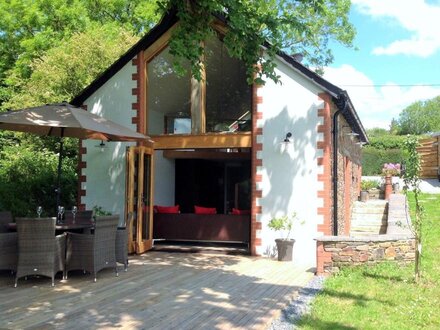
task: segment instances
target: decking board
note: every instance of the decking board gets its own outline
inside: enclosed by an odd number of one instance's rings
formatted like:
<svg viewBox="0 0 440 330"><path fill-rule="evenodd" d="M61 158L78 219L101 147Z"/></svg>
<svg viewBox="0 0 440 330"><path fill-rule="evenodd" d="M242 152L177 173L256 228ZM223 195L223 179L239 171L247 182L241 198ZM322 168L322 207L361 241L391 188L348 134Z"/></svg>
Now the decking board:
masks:
<svg viewBox="0 0 440 330"><path fill-rule="evenodd" d="M0 272L0 328L17 329L76 329L80 328L111 329L115 328L134 329L166 329L170 328L189 329L199 328L222 329L264 329L296 293L298 289L308 282L313 275L304 268L289 262L279 262L269 259L244 256L235 256L208 254L150 252L140 256L131 256L129 271L125 272L120 268L119 277L110 269L98 273L98 280L94 284L92 275L79 272L71 273L67 280L56 279L56 286L52 288L48 278L31 278L19 282L18 288L13 288L13 276L5 272Z"/></svg>

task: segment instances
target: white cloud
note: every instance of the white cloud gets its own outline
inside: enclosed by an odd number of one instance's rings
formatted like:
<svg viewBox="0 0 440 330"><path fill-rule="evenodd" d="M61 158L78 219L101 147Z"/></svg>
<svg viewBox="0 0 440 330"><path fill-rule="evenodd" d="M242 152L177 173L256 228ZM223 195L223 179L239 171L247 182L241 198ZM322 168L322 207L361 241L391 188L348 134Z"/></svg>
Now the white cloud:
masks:
<svg viewBox="0 0 440 330"><path fill-rule="evenodd" d="M433 54L440 49L440 33L437 32L440 28L440 3L430 4L423 0L352 0L353 7L360 12L378 19L382 18L391 20L410 32L411 37L407 39L397 40L387 45L378 47L373 50L373 53L377 55L394 55L399 54L414 55L422 57L427 57Z"/></svg>
<svg viewBox="0 0 440 330"><path fill-rule="evenodd" d="M381 127L388 129L391 122L392 118L398 118L399 113L405 108L411 104L417 101L430 99L440 95L440 88L427 86L401 87L392 82L380 87L371 87L375 83L365 74L357 70L352 66L345 64L337 68L329 67L325 69L324 78L330 82L347 91L365 128Z"/></svg>

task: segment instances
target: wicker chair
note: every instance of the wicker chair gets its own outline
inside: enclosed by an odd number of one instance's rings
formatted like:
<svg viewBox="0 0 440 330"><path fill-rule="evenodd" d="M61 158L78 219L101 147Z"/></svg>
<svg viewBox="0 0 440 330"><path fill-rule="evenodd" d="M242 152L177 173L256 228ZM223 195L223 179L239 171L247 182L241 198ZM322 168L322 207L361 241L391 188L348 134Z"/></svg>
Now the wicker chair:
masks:
<svg viewBox="0 0 440 330"><path fill-rule="evenodd" d="M13 222L13 217L11 212L9 211L0 211L0 233L8 232L8 223Z"/></svg>
<svg viewBox="0 0 440 330"><path fill-rule="evenodd" d="M52 218L16 218L17 225L18 243L18 262L15 283L16 288L19 278L30 275L42 275L51 277L52 281L52 286L54 286L54 277L58 271L63 271L63 279L65 276L65 250L66 240L64 234L55 236L56 219Z"/></svg>
<svg viewBox="0 0 440 330"><path fill-rule="evenodd" d="M133 218L133 214L129 213L127 217L128 219L125 227L118 227L116 234L116 262L124 264L124 270L127 271L128 269L128 230L132 225Z"/></svg>
<svg viewBox="0 0 440 330"><path fill-rule="evenodd" d="M94 280L96 283L97 272L105 268L111 267L115 267L116 277L118 273L115 254L115 245L116 233L119 220L119 215L105 216L97 217L93 234L86 234L68 233L66 263L66 271L77 270L81 270L88 271L94 274Z"/></svg>
<svg viewBox="0 0 440 330"><path fill-rule="evenodd" d="M7 270L16 271L17 267L17 252L18 236L16 232L11 232L9 233L0 233L0 270Z"/></svg>

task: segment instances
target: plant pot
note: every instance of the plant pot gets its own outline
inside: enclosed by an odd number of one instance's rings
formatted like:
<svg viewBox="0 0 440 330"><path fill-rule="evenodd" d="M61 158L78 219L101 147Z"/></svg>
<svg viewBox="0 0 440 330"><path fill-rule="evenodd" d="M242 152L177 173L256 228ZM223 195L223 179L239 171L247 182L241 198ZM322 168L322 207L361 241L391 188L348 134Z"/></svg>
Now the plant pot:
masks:
<svg viewBox="0 0 440 330"><path fill-rule="evenodd" d="M369 192L365 190L362 190L360 193L360 201L363 202L367 202L369 198Z"/></svg>
<svg viewBox="0 0 440 330"><path fill-rule="evenodd" d="M379 199L380 191L380 190L376 188L373 188L368 190L369 199L376 200L374 199Z"/></svg>
<svg viewBox="0 0 440 330"><path fill-rule="evenodd" d="M277 246L278 256L278 261L292 261L293 251L293 246L295 242L295 240L291 239L276 239L275 241Z"/></svg>

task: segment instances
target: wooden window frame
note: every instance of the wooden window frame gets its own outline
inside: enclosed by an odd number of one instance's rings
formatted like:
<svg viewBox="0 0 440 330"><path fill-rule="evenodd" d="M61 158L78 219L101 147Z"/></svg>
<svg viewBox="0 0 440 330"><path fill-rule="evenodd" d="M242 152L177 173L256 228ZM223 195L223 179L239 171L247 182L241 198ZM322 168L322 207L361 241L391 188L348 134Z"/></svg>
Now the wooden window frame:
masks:
<svg viewBox="0 0 440 330"><path fill-rule="evenodd" d="M195 148L250 148L252 144L251 132L227 133L206 133L206 71L203 64L201 70L201 82L191 77L191 134L177 134L149 135L155 141L155 149L172 149ZM176 23L150 46L144 52L144 58L145 68L144 72L146 101L145 110L146 114L145 119L145 126L148 135L148 120L149 116L148 101L148 63L167 47L173 32L180 23ZM213 22L212 27L219 33L224 35L227 30L226 26L221 22L217 20ZM204 63L204 58L201 62Z"/></svg>

